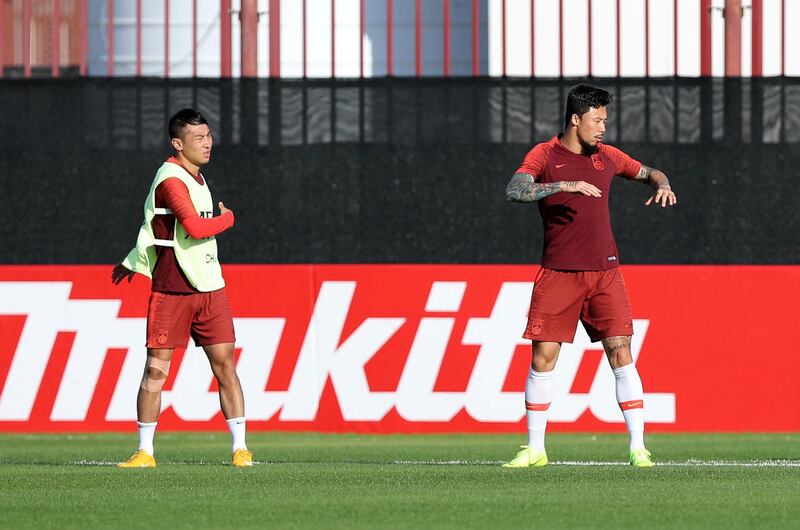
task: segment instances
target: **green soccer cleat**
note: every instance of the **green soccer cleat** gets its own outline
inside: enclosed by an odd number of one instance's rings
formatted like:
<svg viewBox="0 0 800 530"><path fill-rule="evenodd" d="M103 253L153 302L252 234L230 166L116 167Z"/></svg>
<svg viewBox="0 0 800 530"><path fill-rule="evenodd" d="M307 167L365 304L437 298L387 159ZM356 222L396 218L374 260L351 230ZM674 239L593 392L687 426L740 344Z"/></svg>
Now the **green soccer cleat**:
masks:
<svg viewBox="0 0 800 530"><path fill-rule="evenodd" d="M502 467L507 468L536 467L541 467L547 465L548 461L546 451L536 452L532 451L528 446L523 445L522 448L511 461L503 464Z"/></svg>
<svg viewBox="0 0 800 530"><path fill-rule="evenodd" d="M651 458L651 454L646 448L641 448L630 451L629 460L630 464L635 467L653 467L654 464Z"/></svg>

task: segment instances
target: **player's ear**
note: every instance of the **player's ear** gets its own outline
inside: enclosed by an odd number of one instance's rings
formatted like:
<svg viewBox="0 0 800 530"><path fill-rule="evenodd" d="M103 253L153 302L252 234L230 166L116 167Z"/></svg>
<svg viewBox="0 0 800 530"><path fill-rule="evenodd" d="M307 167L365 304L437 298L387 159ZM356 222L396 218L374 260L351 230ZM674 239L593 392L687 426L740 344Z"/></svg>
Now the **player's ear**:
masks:
<svg viewBox="0 0 800 530"><path fill-rule="evenodd" d="M571 116L570 120L572 125L574 126L578 126L580 123L580 117L575 113L574 112Z"/></svg>
<svg viewBox="0 0 800 530"><path fill-rule="evenodd" d="M181 139L175 138L171 138L171 143L175 151L182 151L183 149L183 144Z"/></svg>

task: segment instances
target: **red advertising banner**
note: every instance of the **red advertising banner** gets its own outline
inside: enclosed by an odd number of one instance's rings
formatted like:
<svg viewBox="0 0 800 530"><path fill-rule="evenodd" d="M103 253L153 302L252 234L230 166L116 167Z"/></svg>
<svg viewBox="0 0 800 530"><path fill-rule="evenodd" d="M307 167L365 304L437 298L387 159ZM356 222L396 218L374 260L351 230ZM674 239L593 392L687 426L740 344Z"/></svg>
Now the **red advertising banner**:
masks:
<svg viewBox="0 0 800 530"><path fill-rule="evenodd" d="M525 418L523 390L530 358L530 342L522 339L536 266L487 265L228 265L224 269L237 332L237 369L244 389L249 429L378 432L524 432ZM800 353L794 333L797 315L795 301L800 299L800 266L623 266L632 305L635 331L632 347L645 387L645 415L649 431L800 431ZM1 266L0 271L0 431L91 431L130 430L136 415L135 400L145 360L145 316L150 283L142 276L115 288L110 282L111 266ZM615 397L613 375L598 343L591 343L580 325L574 343L563 345L555 376L549 431L623 431L623 421ZM185 350L176 350L162 397L159 430L224 430L214 380L203 351L191 345Z"/></svg>

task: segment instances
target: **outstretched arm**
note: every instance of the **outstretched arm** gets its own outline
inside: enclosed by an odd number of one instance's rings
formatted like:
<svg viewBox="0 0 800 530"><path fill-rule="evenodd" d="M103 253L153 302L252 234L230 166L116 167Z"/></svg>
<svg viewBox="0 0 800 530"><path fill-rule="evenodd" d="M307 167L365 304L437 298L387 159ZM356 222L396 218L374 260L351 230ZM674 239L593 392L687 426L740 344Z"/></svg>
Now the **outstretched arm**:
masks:
<svg viewBox="0 0 800 530"><path fill-rule="evenodd" d="M506 197L509 202L533 202L561 191L572 193L580 193L587 196L600 197L602 192L593 185L583 181L563 181L547 183L536 183L532 175L525 173L515 173L506 188Z"/></svg>
<svg viewBox="0 0 800 530"><path fill-rule="evenodd" d="M649 185L655 190L655 194L650 197L645 203L645 205L655 204L659 204L663 207L675 205L677 202L677 198L670 185L667 176L661 171L642 164L638 174L636 175L635 180Z"/></svg>

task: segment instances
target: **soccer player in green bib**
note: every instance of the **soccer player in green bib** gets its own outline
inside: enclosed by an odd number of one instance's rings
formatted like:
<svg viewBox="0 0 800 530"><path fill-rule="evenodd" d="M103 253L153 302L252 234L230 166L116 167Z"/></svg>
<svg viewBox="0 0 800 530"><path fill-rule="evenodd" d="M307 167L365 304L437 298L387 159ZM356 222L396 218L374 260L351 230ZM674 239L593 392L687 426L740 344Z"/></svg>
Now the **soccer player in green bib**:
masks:
<svg viewBox="0 0 800 530"><path fill-rule="evenodd" d="M244 397L235 369L234 352L235 337L233 323L217 252L216 235L234 226L234 213L219 202L220 216L214 216L212 197L200 168L209 162L213 141L208 123L202 114L193 109L183 109L170 118L168 130L174 152L157 171L144 205L144 221L137 237L136 246L112 271L112 281L117 285L126 278L130 282L135 273L141 273L153 280L147 319L147 358L137 400L139 448L130 458L117 466L124 468L155 467L153 440L161 405L161 391L169 372L170 363L175 347L186 347L190 336L205 351L218 384L221 408L232 435L232 466L251 467L253 460L245 442Z"/></svg>

